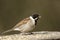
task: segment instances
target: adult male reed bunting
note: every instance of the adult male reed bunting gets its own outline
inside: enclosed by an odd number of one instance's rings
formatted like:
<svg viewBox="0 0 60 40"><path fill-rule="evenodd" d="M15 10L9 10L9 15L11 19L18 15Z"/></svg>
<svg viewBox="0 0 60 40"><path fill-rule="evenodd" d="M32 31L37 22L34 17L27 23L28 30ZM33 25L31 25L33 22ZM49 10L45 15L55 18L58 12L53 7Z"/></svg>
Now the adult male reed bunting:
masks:
<svg viewBox="0 0 60 40"><path fill-rule="evenodd" d="M3 34L7 32L14 31L12 30L17 30L23 33L26 33L32 31L35 27L39 18L40 18L42 17L38 14L32 14L32 15L24 19L15 25L13 28L2 33Z"/></svg>

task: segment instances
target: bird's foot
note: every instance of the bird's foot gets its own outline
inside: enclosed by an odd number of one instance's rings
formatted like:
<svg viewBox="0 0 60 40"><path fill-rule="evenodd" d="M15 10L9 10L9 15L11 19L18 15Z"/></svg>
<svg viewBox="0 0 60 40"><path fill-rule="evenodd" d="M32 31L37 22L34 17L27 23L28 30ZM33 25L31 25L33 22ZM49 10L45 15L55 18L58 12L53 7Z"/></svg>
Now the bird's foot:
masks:
<svg viewBox="0 0 60 40"><path fill-rule="evenodd" d="M34 33L30 32L32 33L20 33L23 35L32 35Z"/></svg>

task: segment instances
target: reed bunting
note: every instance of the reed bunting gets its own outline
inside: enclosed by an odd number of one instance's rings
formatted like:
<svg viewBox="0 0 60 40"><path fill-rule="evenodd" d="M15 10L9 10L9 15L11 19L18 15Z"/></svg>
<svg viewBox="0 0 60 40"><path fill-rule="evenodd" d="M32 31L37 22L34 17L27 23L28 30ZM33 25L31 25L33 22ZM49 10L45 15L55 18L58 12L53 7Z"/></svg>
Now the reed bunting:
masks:
<svg viewBox="0 0 60 40"><path fill-rule="evenodd" d="M32 31L35 27L39 18L40 18L42 17L38 14L34 14L24 19L14 26L13 28L2 33L3 34L10 31L17 30L23 33L26 33Z"/></svg>

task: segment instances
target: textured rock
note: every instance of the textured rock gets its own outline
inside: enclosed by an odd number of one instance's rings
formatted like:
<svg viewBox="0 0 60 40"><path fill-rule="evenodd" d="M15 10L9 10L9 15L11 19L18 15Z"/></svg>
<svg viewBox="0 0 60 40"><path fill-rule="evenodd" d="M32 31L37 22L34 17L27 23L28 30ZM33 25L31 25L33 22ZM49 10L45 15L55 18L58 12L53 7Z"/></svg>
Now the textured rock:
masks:
<svg viewBox="0 0 60 40"><path fill-rule="evenodd" d="M8 35L4 35L2 36L1 34L0 39L1 40L49 40L56 39L54 40L59 39L60 39L60 32L51 32L47 31L44 31L40 32L32 32L34 33L29 35L29 34L24 35L26 34L18 34Z"/></svg>

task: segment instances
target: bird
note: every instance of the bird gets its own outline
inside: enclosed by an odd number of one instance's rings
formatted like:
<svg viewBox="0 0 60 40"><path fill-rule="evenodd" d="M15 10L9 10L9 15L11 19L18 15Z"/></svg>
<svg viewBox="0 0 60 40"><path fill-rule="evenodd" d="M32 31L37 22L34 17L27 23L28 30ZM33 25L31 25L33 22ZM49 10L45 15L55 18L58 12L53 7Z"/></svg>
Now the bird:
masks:
<svg viewBox="0 0 60 40"><path fill-rule="evenodd" d="M36 28L37 23L38 19L40 19L41 17L42 16L36 13L34 14L33 14L30 16L22 20L16 24L13 28L2 33L0 34L3 34L7 32L9 32L15 30L19 31L23 33L26 33L31 31Z"/></svg>

